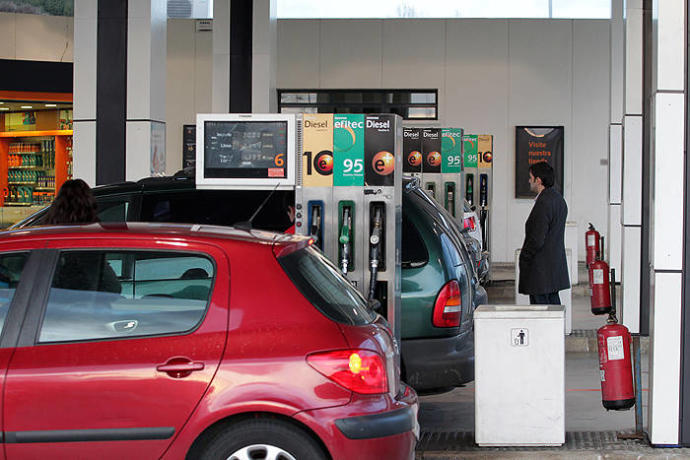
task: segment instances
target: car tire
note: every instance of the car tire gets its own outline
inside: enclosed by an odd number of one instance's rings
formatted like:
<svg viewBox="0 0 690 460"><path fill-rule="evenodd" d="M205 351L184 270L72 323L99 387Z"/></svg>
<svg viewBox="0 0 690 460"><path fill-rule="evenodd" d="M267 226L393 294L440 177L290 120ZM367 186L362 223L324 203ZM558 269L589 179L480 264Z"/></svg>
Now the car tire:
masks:
<svg viewBox="0 0 690 460"><path fill-rule="evenodd" d="M328 460L323 450L315 440L303 431L285 422L274 419L252 419L229 425L224 429L214 433L208 441L200 457L201 460L241 460L250 459L283 460Z"/></svg>

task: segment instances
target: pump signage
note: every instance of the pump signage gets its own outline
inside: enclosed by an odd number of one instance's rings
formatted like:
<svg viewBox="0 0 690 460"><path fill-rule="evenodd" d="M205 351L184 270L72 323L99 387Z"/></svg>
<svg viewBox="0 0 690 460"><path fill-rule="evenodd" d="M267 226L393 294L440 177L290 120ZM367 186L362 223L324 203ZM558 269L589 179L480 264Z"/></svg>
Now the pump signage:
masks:
<svg viewBox="0 0 690 460"><path fill-rule="evenodd" d="M493 150L493 135L477 135L477 162L479 168L492 168Z"/></svg>
<svg viewBox="0 0 690 460"><path fill-rule="evenodd" d="M302 169L303 175L303 186L308 187L329 187L333 185L333 172L334 168L333 149L333 114L305 114L303 120L303 128L304 132L303 141Z"/></svg>
<svg viewBox="0 0 690 460"><path fill-rule="evenodd" d="M335 114L333 117L333 145L334 163L333 186L364 186L364 148L365 118L363 114Z"/></svg>
<svg viewBox="0 0 690 460"><path fill-rule="evenodd" d="M464 168L476 168L478 165L478 135L463 135L464 159Z"/></svg>
<svg viewBox="0 0 690 460"><path fill-rule="evenodd" d="M403 172L408 173L422 173L421 128L403 128Z"/></svg>
<svg viewBox="0 0 690 460"><path fill-rule="evenodd" d="M365 173L365 185L374 186L394 186L395 155L394 157L396 136L394 119L395 115L385 115L367 115L365 118L365 165L364 169Z"/></svg>
<svg viewBox="0 0 690 460"><path fill-rule="evenodd" d="M444 128L442 131L442 140L441 144L443 161L442 166L442 173L461 173L463 169L463 129L457 128Z"/></svg>
<svg viewBox="0 0 690 460"><path fill-rule="evenodd" d="M422 154L424 159L422 169L423 173L440 173L441 171L442 160L441 153L441 130L437 128L431 128L427 129L422 129Z"/></svg>

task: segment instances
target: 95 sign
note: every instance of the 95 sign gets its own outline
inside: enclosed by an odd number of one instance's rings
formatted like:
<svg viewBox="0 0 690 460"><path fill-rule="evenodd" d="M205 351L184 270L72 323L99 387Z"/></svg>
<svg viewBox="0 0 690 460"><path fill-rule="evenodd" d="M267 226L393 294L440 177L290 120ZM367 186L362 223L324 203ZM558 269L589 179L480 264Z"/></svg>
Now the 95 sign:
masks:
<svg viewBox="0 0 690 460"><path fill-rule="evenodd" d="M335 164L333 182L335 186L364 186L364 159L358 155L351 153L346 153L336 153L335 158Z"/></svg>

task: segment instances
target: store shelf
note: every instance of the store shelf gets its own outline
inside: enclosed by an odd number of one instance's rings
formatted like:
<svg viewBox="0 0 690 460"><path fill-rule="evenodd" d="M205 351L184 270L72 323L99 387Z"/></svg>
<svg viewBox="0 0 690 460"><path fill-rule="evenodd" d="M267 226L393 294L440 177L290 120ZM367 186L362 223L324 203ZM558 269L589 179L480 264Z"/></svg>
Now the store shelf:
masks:
<svg viewBox="0 0 690 460"><path fill-rule="evenodd" d="M17 202L5 201L4 204L6 206L31 206L35 204L32 202Z"/></svg>
<svg viewBox="0 0 690 460"><path fill-rule="evenodd" d="M49 130L47 131L16 131L0 132L0 138L30 137L38 137L61 136L73 136L73 130Z"/></svg>
<svg viewBox="0 0 690 460"><path fill-rule="evenodd" d="M49 167L37 166L8 166L8 169L12 169L31 170L44 170L53 169Z"/></svg>
<svg viewBox="0 0 690 460"><path fill-rule="evenodd" d="M34 191L55 191L55 188L53 187L34 187Z"/></svg>
<svg viewBox="0 0 690 460"><path fill-rule="evenodd" d="M8 185L34 185L38 182L32 181L26 182L10 181L9 180Z"/></svg>

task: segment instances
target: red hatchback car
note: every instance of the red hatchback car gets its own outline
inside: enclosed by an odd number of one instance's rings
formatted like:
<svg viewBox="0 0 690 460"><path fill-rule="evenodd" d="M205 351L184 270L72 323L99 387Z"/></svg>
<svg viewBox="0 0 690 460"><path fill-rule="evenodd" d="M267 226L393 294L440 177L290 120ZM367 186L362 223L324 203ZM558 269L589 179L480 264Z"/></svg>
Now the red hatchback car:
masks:
<svg viewBox="0 0 690 460"><path fill-rule="evenodd" d="M385 322L368 308L365 300L304 237L199 225L98 224L80 227L51 227L7 232L0 235L0 386L2 397L2 459L62 458L140 459L407 459L412 458L419 427L416 419L418 404L415 392L399 381L394 342Z"/></svg>

